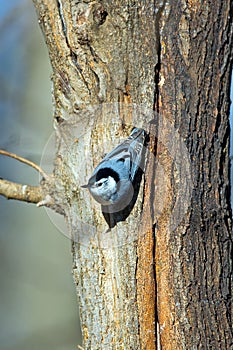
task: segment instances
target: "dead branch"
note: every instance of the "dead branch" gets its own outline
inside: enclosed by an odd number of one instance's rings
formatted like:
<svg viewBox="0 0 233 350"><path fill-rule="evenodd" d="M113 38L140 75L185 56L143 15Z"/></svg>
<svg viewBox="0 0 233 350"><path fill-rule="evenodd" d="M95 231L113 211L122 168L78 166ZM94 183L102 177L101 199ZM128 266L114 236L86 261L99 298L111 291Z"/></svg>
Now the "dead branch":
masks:
<svg viewBox="0 0 233 350"><path fill-rule="evenodd" d="M48 176L43 170L40 166L31 161L24 158L15 154L4 150L0 150L0 154L3 155L10 157L19 161L23 163L28 165L36 170L41 174L44 179L48 178Z"/></svg>
<svg viewBox="0 0 233 350"><path fill-rule="evenodd" d="M30 203L38 203L42 201L44 197L40 186L33 186L20 184L6 180L0 179L0 195L1 195L8 199L13 199L23 201Z"/></svg>

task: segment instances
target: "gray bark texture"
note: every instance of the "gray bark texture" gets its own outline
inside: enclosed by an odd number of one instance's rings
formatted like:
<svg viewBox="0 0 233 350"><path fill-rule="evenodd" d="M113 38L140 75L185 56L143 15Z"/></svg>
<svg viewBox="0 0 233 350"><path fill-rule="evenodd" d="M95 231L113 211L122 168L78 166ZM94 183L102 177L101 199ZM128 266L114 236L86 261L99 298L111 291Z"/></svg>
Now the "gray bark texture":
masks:
<svg viewBox="0 0 233 350"><path fill-rule="evenodd" d="M231 308L232 302L232 249L229 174L229 90L232 55L232 12L230 0L223 1L97 1L33 0L38 13L38 19L48 47L53 73L54 122L56 135L56 155L54 163L53 184L45 189L56 204L55 210L65 215L72 239L73 271L80 310L84 349L229 349L233 348ZM128 135L132 126L145 127L150 134L149 154L137 202L128 218L108 232L100 207L91 200L89 193L80 188L103 156Z"/></svg>

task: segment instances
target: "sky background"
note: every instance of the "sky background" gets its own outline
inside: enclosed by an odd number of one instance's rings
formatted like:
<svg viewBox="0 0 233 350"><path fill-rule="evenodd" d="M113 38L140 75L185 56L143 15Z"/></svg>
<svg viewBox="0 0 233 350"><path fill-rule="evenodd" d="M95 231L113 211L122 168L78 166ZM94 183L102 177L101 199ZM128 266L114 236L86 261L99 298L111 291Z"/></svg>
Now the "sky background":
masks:
<svg viewBox="0 0 233 350"><path fill-rule="evenodd" d="M0 242L0 350L67 350L76 349L77 344L81 344L80 332L74 284L71 276L72 262L70 251L71 241L62 235L50 221L44 209L31 205L14 201L8 201L0 196L0 219L1 223ZM30 0L0 0L0 38L1 42L0 55L0 148L16 153L39 164L43 149L53 129L52 123L51 83L50 78L51 70L47 50L37 22L35 11ZM0 177L17 182L38 185L38 174L32 169L11 159L0 157ZM231 133L231 156L233 153L233 138ZM233 118L231 117L231 129L233 129ZM231 99L233 99L233 89L231 89ZM233 106L231 106L231 116L233 115Z"/></svg>

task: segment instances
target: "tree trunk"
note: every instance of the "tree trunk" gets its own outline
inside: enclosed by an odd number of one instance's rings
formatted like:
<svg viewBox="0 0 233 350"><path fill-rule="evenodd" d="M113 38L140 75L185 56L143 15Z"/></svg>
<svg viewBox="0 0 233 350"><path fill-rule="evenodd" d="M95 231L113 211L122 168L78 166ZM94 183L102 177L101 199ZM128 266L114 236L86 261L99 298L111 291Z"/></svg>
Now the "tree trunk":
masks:
<svg viewBox="0 0 233 350"><path fill-rule="evenodd" d="M229 167L229 99L232 51L232 24L230 20L230 1L209 1L207 2L181 2L173 3L171 9L168 4L169 17L161 31L161 58L160 77L164 83L160 87L160 112L177 127L187 146L190 155L193 186L191 204L186 217L175 231L171 232L164 229L170 213L159 221L156 245L158 312L163 348L170 349L229 349L233 347L232 328L232 248ZM171 185L185 180L177 174L171 171ZM170 197L175 196L176 186L172 185Z"/></svg>
<svg viewBox="0 0 233 350"><path fill-rule="evenodd" d="M55 186L50 194L57 202L57 211L65 214L73 241L72 250L74 261L73 270L80 310L84 349L154 349L158 348L167 349L227 349L232 347L231 301L232 252L229 177L229 90L232 37L230 17L230 0L217 2L168 2L141 1L87 2L55 0L34 0L40 24L47 43L53 70L54 118L57 142L57 150L54 170ZM124 222L120 222L109 233L100 209L80 187L86 181L106 150L110 151L129 131L132 126L144 127L150 134L149 154L138 200L132 212Z"/></svg>

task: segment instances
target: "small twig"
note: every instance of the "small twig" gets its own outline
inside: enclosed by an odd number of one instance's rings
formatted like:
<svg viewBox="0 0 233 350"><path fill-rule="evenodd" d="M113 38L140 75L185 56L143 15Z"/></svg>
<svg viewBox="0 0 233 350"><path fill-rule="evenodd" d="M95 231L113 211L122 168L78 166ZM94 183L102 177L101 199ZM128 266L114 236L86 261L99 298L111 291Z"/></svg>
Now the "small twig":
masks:
<svg viewBox="0 0 233 350"><path fill-rule="evenodd" d="M42 169L41 167L33 162L26 159L15 154L4 150L0 150L0 154L10 157L28 165L37 170L42 176L42 177L46 179L48 176Z"/></svg>

